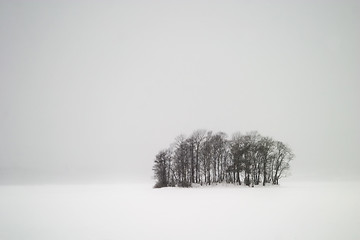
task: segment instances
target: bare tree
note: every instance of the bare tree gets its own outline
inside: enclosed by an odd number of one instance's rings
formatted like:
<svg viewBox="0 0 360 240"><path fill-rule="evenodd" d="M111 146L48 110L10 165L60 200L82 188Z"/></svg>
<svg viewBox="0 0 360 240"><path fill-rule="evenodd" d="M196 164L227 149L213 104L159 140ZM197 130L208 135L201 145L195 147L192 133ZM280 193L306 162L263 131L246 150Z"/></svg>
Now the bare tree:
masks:
<svg viewBox="0 0 360 240"><path fill-rule="evenodd" d="M213 169L214 177L213 181L216 182L222 182L224 177L224 164L223 162L225 158L226 154L226 147L227 143L226 138L226 134L222 132L221 132L214 134L212 138L213 158Z"/></svg>
<svg viewBox="0 0 360 240"><path fill-rule="evenodd" d="M205 138L206 134L206 130L195 130L191 136L191 141L193 142L194 146L195 164L195 181L196 183L200 183L200 150L202 143Z"/></svg>
<svg viewBox="0 0 360 240"><path fill-rule="evenodd" d="M156 188L159 188L168 186L170 181L170 167L171 157L168 150L161 150L156 156L153 169L157 182L155 185Z"/></svg>
<svg viewBox="0 0 360 240"><path fill-rule="evenodd" d="M260 156L260 160L262 173L263 181L263 185L264 187L267 181L266 180L267 172L269 161L270 160L274 144L274 142L271 138L267 137L263 137L258 143L258 149Z"/></svg>
<svg viewBox="0 0 360 240"><path fill-rule="evenodd" d="M189 177L189 169L190 163L189 159L190 149L188 143L185 136L181 135L176 138L176 142L175 144L176 148L174 152L174 157L173 157L175 173L177 177L178 181L177 185L184 187L189 186L191 185Z"/></svg>
<svg viewBox="0 0 360 240"><path fill-rule="evenodd" d="M288 146L283 143L279 141L277 141L275 146L276 146L275 156L274 157L273 172L273 176L272 178L273 184L279 184L279 179L285 175L289 169L290 167L290 161L294 159L294 155L292 151Z"/></svg>

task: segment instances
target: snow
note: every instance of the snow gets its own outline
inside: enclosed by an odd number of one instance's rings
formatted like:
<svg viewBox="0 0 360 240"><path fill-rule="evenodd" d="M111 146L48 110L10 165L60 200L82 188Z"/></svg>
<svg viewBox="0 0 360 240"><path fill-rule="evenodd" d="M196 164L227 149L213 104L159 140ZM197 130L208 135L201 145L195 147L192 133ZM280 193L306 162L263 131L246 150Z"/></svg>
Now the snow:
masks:
<svg viewBox="0 0 360 240"><path fill-rule="evenodd" d="M360 217L360 182L288 182L278 186L253 188L232 186L222 186L187 188L172 188L152 189L150 184L114 184L92 185L49 185L27 186L0 186L0 240L25 239L29 240L56 239L172 239L279 239L360 239L359 221Z"/></svg>

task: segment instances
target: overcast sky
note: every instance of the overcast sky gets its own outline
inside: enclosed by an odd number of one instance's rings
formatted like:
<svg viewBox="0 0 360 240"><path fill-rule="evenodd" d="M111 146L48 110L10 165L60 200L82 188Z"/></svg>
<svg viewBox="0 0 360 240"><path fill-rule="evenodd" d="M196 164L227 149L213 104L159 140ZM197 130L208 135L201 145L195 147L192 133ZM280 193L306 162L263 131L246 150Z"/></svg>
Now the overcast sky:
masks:
<svg viewBox="0 0 360 240"><path fill-rule="evenodd" d="M244 133L253 130L290 144L296 156L291 168L293 177L320 176L327 179L346 176L359 177L360 114L360 5L358 1L93 1L1 1L0 6L0 183L17 182L38 182L119 179L151 180L153 160L157 152L166 147L181 133L189 135L195 129L221 130L229 134L239 131Z"/></svg>

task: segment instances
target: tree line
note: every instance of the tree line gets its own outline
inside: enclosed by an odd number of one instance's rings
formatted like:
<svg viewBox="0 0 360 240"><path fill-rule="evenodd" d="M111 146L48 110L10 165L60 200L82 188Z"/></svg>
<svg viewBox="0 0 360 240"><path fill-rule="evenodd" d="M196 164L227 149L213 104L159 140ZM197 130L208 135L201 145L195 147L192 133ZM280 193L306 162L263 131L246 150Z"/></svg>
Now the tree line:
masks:
<svg viewBox="0 0 360 240"><path fill-rule="evenodd" d="M153 168L154 174L156 181L155 188L172 186L185 187L190 187L194 184L207 185L222 183L244 184L248 186L272 184L278 185L280 179L288 173L290 166L290 161L295 157L289 146L280 141L275 140L269 137L262 136L256 131L245 134L235 133L229 140L225 133L221 132L215 133L205 130L196 130L188 137L181 135L176 138L169 148L162 150L156 155Z"/></svg>

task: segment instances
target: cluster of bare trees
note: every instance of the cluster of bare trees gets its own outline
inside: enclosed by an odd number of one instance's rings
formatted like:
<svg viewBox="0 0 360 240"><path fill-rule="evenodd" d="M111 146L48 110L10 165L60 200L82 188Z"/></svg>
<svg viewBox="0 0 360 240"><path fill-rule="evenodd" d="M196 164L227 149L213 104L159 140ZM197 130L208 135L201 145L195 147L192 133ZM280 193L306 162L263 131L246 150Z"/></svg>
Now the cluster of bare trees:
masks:
<svg viewBox="0 0 360 240"><path fill-rule="evenodd" d="M269 137L263 137L258 132L253 132L243 135L239 133L234 134L231 139L228 139L226 133L220 132L215 134L210 131L202 130L195 130L189 138L182 135L178 136L175 141L168 149L160 151L156 156L153 169L154 170L156 182L155 187L177 186L184 187L189 187L193 184L209 185L224 182L228 183L243 184L250 186L269 183L278 184L281 177L284 177L289 169L289 163L294 157L294 155L289 147L283 143L275 140Z"/></svg>

